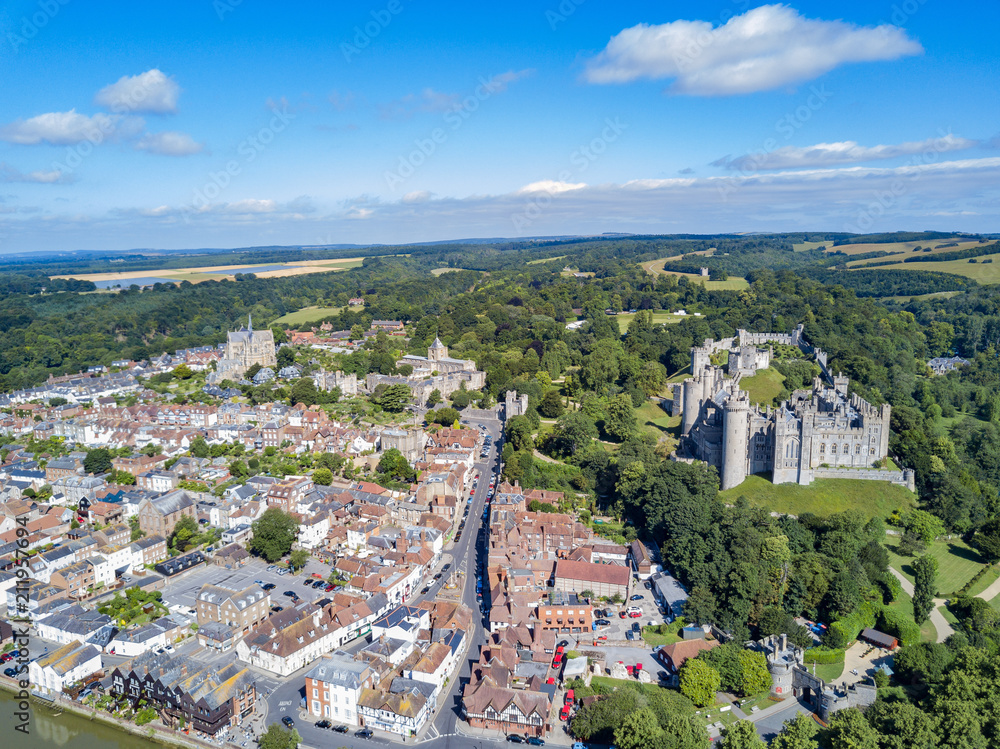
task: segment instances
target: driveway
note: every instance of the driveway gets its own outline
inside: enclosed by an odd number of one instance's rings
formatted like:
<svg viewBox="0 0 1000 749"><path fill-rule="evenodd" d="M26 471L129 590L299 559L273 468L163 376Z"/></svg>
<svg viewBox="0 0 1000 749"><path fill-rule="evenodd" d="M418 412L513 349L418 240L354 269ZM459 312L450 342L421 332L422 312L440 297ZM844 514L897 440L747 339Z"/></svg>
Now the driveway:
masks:
<svg viewBox="0 0 1000 749"><path fill-rule="evenodd" d="M929 619L935 627L937 635L936 641L940 643L947 639L954 631L951 625L944 617L941 608L947 602L943 599L933 599L934 605L929 615ZM903 590L912 598L914 591L914 585L908 580L898 571L890 567L890 571L899 581Z"/></svg>

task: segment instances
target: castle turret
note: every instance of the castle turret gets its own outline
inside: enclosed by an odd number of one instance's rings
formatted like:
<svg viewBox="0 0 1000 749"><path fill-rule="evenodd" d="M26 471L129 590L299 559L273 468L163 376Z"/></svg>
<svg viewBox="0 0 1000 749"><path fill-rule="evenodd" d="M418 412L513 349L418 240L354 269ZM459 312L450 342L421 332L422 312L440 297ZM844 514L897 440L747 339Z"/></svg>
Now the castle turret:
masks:
<svg viewBox="0 0 1000 749"><path fill-rule="evenodd" d="M750 405L747 393L737 389L726 402L724 409L723 452L722 471L722 490L726 490L737 486L747 478L747 458L748 454Z"/></svg>
<svg viewBox="0 0 1000 749"><path fill-rule="evenodd" d="M701 377L694 377L685 380L682 385L683 391L682 427L681 432L682 436L687 436L697 420L703 397L703 383Z"/></svg>

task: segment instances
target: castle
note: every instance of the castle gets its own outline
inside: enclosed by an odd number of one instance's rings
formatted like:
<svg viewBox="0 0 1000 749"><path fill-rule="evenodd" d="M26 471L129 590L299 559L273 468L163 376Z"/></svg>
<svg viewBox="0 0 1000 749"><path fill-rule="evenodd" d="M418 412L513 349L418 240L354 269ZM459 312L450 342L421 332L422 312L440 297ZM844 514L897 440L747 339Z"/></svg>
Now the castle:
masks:
<svg viewBox="0 0 1000 749"><path fill-rule="evenodd" d="M682 413L681 442L675 457L682 460L702 460L719 469L722 490L734 488L752 474L771 472L773 483L810 484L816 478L847 478L890 481L914 489L914 472L879 469L875 465L887 457L890 426L890 405L873 406L856 394L848 395L849 378L839 375L831 376L826 367L826 353L807 344L800 325L792 334L761 334L738 330L738 337L719 341L706 340L703 346L692 348L692 376L675 390L674 413ZM820 365L826 379L815 378L810 389L797 390L775 409L751 404L748 394L739 388L742 379L769 365L772 351L756 348L763 343L795 345L804 353L812 354ZM729 376L711 362L712 355L724 350L729 350Z"/></svg>
<svg viewBox="0 0 1000 749"><path fill-rule="evenodd" d="M272 330L254 331L252 324L252 317L248 315L248 326L237 331L228 332L227 341L223 355L219 361L216 371L210 379L212 385L224 379L240 380L251 366L258 363L262 367L276 367L276 351Z"/></svg>
<svg viewBox="0 0 1000 749"><path fill-rule="evenodd" d="M409 365L414 369L409 376L370 373L366 376L365 386L371 392L380 384L404 384L408 386L418 402L426 401L430 393L436 388L445 399L464 385L467 390L479 390L485 385L485 373L476 369L474 360L462 360L449 357L448 349L437 336L428 350L427 358L408 354L397 361L397 366Z"/></svg>

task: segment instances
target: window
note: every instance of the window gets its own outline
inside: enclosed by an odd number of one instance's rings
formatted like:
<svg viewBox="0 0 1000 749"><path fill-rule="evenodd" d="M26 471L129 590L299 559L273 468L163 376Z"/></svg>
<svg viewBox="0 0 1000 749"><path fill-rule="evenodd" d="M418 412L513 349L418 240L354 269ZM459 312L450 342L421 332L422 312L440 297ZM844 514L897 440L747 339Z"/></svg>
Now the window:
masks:
<svg viewBox="0 0 1000 749"><path fill-rule="evenodd" d="M312 693L313 691L313 695L311 695L315 698L318 697L318 690L317 688L313 688Z"/></svg>
<svg viewBox="0 0 1000 749"><path fill-rule="evenodd" d="M856 455L860 455L861 453L861 445L859 444L855 446L855 453Z"/></svg>
<svg viewBox="0 0 1000 749"><path fill-rule="evenodd" d="M837 455L837 446L835 443L831 445L831 454ZM821 451L822 453L822 449L821 447Z"/></svg>
<svg viewBox="0 0 1000 749"><path fill-rule="evenodd" d="M821 443L820 446L820 451L819 451L821 454L825 454L826 447L825 443Z"/></svg>
<svg viewBox="0 0 1000 749"><path fill-rule="evenodd" d="M849 447L846 443L843 446L843 454L845 455L849 455Z"/></svg>
<svg viewBox="0 0 1000 749"><path fill-rule="evenodd" d="M318 701L314 700L312 703L312 712L317 715L320 714L320 704Z"/></svg>

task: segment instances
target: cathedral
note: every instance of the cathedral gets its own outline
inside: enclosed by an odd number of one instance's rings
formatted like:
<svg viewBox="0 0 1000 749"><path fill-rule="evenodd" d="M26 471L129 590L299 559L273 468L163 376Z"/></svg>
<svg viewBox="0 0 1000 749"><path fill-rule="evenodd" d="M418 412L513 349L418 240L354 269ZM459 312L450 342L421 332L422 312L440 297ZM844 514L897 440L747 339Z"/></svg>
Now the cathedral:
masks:
<svg viewBox="0 0 1000 749"><path fill-rule="evenodd" d="M248 316L248 326L237 331L229 331L223 356L212 379L213 384L225 379L236 381L242 379L246 371L255 364L265 367L275 367L277 363L276 358L276 351L273 334L270 329L254 331L252 324L252 317Z"/></svg>

